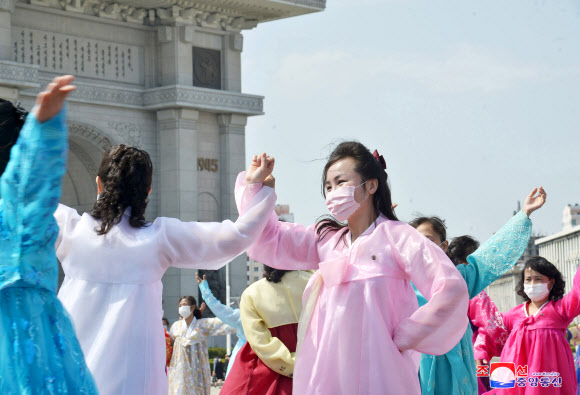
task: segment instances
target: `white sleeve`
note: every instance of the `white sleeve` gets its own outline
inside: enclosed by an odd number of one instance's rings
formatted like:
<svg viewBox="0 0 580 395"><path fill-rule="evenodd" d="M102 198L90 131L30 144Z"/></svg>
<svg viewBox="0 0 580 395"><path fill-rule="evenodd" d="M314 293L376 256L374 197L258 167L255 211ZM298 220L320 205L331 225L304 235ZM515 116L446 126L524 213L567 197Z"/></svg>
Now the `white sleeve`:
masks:
<svg viewBox="0 0 580 395"><path fill-rule="evenodd" d="M253 199L253 207L238 218L236 222L227 220L220 223L212 222L205 223L199 222L183 222L176 219L166 218L159 218L156 222L161 221L161 253L169 265L181 268L194 268L215 270L220 268L241 254L256 241L263 231L276 202L276 195L273 189L268 187L262 187Z"/></svg>

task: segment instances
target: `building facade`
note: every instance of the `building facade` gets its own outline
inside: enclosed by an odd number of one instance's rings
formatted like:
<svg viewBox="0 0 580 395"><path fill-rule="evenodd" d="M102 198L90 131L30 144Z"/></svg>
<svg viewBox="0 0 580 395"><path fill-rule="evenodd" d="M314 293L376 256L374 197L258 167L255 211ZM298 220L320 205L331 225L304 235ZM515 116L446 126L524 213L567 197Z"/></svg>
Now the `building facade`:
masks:
<svg viewBox="0 0 580 395"><path fill-rule="evenodd" d="M237 175L245 166L245 128L248 117L263 114L263 97L241 92L241 56L243 49L243 30L255 28L260 23L324 10L326 0L22 0L0 0L0 97L22 103L24 107L31 108L36 94L57 74L74 74L78 88L69 101L69 117L70 145L68 170L65 177L62 201L82 213L91 209L96 197L95 177L104 151L112 145L123 143L142 147L151 154L155 170L147 217L167 216L192 221L218 221L238 218L234 198L234 183ZM183 295L199 295L193 271L171 268L164 276L164 310L171 321L177 320L178 298ZM241 256L230 264L232 297L239 296L246 286L246 256ZM221 300L225 299L225 270L208 273L212 289Z"/></svg>
<svg viewBox="0 0 580 395"><path fill-rule="evenodd" d="M575 227L576 225L580 225L580 205L576 204L573 205L569 204L564 208L563 214L563 218L562 222L563 226L562 229L565 230Z"/></svg>

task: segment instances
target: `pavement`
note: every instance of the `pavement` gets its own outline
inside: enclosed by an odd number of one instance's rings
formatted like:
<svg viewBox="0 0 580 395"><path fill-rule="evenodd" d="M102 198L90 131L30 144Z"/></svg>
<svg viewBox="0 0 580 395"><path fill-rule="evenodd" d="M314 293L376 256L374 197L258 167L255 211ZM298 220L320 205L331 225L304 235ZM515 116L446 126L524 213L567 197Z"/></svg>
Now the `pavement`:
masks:
<svg viewBox="0 0 580 395"><path fill-rule="evenodd" d="M209 388L211 389L210 394L213 395L219 395L220 391L220 388L214 387Z"/></svg>

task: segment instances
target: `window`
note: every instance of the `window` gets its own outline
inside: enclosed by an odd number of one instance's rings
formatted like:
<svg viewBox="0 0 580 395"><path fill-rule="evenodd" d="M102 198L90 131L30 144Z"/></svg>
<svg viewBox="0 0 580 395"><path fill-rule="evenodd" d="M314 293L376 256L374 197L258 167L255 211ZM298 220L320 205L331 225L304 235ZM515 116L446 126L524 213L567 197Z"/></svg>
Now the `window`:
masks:
<svg viewBox="0 0 580 395"><path fill-rule="evenodd" d="M259 277L255 276L254 277L254 281L258 281L259 279Z"/></svg>
<svg viewBox="0 0 580 395"><path fill-rule="evenodd" d="M254 272L258 272L259 270L259 268L258 267L254 267Z"/></svg>

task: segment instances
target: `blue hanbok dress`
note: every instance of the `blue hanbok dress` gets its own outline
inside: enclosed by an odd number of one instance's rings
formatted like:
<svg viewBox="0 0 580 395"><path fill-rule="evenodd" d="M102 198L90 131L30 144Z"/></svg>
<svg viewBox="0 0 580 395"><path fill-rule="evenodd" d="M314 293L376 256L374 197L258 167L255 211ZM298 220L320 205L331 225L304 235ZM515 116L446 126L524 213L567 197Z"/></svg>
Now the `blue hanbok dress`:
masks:
<svg viewBox="0 0 580 395"><path fill-rule="evenodd" d="M61 180L66 170L66 156L68 149L65 109L55 117L44 123L39 123L33 114L29 115L16 144L12 149L10 161L0 181L0 394L23 394L30 395L53 394L98 394L97 390L87 366L68 314L57 297L58 265L55 253L55 243L58 233L58 227L53 216L61 195Z"/></svg>
<svg viewBox="0 0 580 395"><path fill-rule="evenodd" d="M462 264L456 266L467 283L470 298L473 298L511 268L519 259L527 246L531 236L532 224L526 214L521 211L505 225L476 251L467 257L468 265ZM469 323L466 331L459 343L446 354L437 356L426 354L421 354L419 373L422 395L478 395L478 387L472 339L473 333ZM420 307L428 302L414 286Z"/></svg>
<svg viewBox="0 0 580 395"><path fill-rule="evenodd" d="M224 323L236 329L236 334L238 340L231 354L229 363L227 367L226 378L234 364L236 356L241 347L247 342L241 321L239 309L234 309L219 302L212 293L206 280L203 280L199 285L202 296L206 304L216 316L218 318Z"/></svg>

